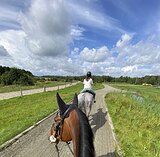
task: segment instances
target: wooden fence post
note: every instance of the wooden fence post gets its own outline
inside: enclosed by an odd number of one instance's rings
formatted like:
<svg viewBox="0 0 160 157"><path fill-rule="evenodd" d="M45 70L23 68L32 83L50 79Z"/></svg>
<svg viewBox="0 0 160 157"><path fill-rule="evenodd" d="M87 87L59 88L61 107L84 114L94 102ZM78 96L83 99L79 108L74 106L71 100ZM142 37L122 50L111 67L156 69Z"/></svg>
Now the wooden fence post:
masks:
<svg viewBox="0 0 160 157"><path fill-rule="evenodd" d="M44 86L44 92L46 92L46 86Z"/></svg>
<svg viewBox="0 0 160 157"><path fill-rule="evenodd" d="M22 88L20 86L20 96L23 96Z"/></svg>

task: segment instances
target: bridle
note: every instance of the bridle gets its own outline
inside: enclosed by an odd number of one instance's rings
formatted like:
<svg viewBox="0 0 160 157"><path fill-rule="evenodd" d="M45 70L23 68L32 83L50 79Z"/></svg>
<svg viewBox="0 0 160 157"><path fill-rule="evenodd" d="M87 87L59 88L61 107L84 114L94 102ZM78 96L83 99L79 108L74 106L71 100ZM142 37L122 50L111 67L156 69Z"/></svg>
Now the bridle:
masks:
<svg viewBox="0 0 160 157"><path fill-rule="evenodd" d="M75 104L69 104L71 105L67 105L69 106L66 111L62 114L61 113L58 109L57 115L58 113L60 116L60 122L58 122L58 124L54 127L55 133L55 138L59 137L60 140L61 138L63 130L62 132L63 128L63 126L65 118L66 118L70 115L68 114L77 107Z"/></svg>
<svg viewBox="0 0 160 157"><path fill-rule="evenodd" d="M62 114L61 113L58 109L57 115L58 113L60 116L60 122L58 122L58 124L54 127L55 133L55 138L57 139L56 144L55 146L58 154L58 157L59 157L59 150L57 145L58 145L60 139L62 138L63 126L65 118L67 118L72 110L76 109L77 105L73 104L69 104L71 105L67 105L69 106L66 111ZM73 154L73 152L70 147L69 144L71 143L69 142L70 141L66 142L72 154Z"/></svg>

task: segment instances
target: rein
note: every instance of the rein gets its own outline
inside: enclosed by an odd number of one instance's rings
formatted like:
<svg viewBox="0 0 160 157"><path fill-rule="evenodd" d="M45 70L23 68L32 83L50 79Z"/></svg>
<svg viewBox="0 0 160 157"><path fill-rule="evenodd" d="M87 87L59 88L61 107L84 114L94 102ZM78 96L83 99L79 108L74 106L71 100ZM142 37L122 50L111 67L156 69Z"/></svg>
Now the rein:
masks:
<svg viewBox="0 0 160 157"><path fill-rule="evenodd" d="M61 120L56 127L55 139L57 136L58 138L58 134L60 137L61 133L61 128L63 127L64 119L69 116L69 113L76 108L76 105L75 104L71 104L71 106L70 104L68 108L61 116L60 114Z"/></svg>
<svg viewBox="0 0 160 157"><path fill-rule="evenodd" d="M62 132L60 131L64 129L60 129L63 127L64 119L69 116L69 113L76 108L76 105L75 104L71 104L71 106L70 104L68 108L61 116L60 114L61 119L61 120L56 127L56 128L55 132L56 130L55 137L56 139L59 135L61 140L61 134ZM57 146L59 141L55 143L57 144L55 145L58 155L58 157L59 157L59 151L58 146ZM74 155L72 149L71 151L70 145L69 147L70 142L66 142L72 154ZM58 112L60 113L60 111Z"/></svg>

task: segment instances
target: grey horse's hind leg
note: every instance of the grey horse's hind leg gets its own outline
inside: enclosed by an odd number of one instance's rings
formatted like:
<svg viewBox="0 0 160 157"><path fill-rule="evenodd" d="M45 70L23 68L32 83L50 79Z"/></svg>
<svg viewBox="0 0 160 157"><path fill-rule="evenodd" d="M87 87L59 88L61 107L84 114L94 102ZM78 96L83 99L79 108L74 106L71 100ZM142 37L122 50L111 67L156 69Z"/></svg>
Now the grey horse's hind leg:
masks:
<svg viewBox="0 0 160 157"><path fill-rule="evenodd" d="M89 101L86 103L86 116L89 117L91 111L92 103L93 102Z"/></svg>

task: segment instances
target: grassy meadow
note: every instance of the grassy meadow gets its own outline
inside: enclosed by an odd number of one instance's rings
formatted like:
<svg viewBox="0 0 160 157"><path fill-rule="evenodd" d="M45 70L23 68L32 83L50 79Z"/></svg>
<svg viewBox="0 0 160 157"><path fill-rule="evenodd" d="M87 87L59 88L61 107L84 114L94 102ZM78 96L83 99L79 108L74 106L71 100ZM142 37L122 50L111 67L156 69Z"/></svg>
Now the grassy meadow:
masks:
<svg viewBox="0 0 160 157"><path fill-rule="evenodd" d="M115 84L111 86L121 89L129 91L125 93L111 93L106 96L106 100L109 110L110 115L111 115L116 134L122 150L124 157L160 157L160 89L152 87L148 87L139 85L119 84Z"/></svg>
<svg viewBox="0 0 160 157"><path fill-rule="evenodd" d="M6 141L10 139L26 129L37 122L53 112L58 109L57 108L56 95L57 91L54 91L50 92L45 92L26 96L13 98L5 100L1 100L0 103L0 145L4 143ZM65 102L70 102L74 96L75 93L79 93L82 89L83 87L82 83L79 83L79 84L59 90L58 92ZM102 84L95 84L94 89L96 90L104 87Z"/></svg>

